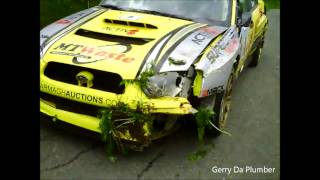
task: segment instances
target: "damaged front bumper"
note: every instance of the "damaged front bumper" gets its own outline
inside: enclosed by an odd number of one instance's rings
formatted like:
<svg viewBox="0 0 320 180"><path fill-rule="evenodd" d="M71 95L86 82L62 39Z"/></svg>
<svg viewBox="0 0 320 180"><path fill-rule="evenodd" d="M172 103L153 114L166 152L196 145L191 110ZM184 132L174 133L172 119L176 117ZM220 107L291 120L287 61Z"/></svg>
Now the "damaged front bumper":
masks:
<svg viewBox="0 0 320 180"><path fill-rule="evenodd" d="M40 88L42 93L52 95L58 98L68 100L71 102L78 104L84 104L87 106L93 106L97 108L105 108L114 107L118 102L126 104L131 108L135 109L139 106L143 106L143 109L147 109L149 114L162 114L174 116L194 113L194 109L186 98L176 97L149 98L141 91L139 86L135 84L127 84L124 93L120 95L89 88L78 86L57 81L50 79L45 76L41 76L40 82ZM73 112L72 110L60 108L55 102L40 96L40 111L45 114L59 120L96 132L101 133L101 131L99 127L100 119L92 114L86 114L81 112ZM150 124L145 123L140 125L140 131L148 140L148 141L159 138L170 132L170 128L161 133L151 133L150 129ZM118 138L128 141L135 142L142 142L141 138L134 137L129 129L118 133ZM165 119L166 120L171 121L171 119ZM90 103L88 100L91 99ZM91 100L96 99L95 101Z"/></svg>

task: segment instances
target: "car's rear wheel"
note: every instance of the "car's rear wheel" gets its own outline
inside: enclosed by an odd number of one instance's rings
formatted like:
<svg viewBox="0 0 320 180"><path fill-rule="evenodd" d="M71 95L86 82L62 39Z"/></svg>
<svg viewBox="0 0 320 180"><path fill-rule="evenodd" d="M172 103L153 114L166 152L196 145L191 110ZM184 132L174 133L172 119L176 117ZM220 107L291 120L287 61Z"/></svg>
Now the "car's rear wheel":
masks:
<svg viewBox="0 0 320 180"><path fill-rule="evenodd" d="M256 67L259 63L259 61L261 61L262 52L263 48L264 40L262 40L260 44L256 49L252 55L252 59L249 65L249 67Z"/></svg>
<svg viewBox="0 0 320 180"><path fill-rule="evenodd" d="M213 109L214 113L215 113L213 117L211 118L211 122L218 128L222 130L223 129L225 128L226 122L231 109L231 99L234 76L234 75L233 71L229 77L226 88L223 92L203 98L202 99L200 103L200 106L204 108ZM213 135L217 136L221 134L221 131L217 130L217 129L213 127L210 129L206 129L206 132Z"/></svg>

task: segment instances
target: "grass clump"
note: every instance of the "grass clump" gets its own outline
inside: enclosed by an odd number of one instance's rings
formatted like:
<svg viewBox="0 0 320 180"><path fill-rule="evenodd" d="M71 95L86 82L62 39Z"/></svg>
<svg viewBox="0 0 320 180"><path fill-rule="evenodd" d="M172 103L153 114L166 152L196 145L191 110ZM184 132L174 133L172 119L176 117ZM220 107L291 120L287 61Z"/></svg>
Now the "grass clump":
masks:
<svg viewBox="0 0 320 180"><path fill-rule="evenodd" d="M100 119L99 128L101 131L101 135L102 141L106 143L106 154L108 158L112 163L117 159L114 155L115 150L117 149L126 155L127 151L125 145L121 141L119 137L119 133L128 130L132 138L138 139L143 143L148 143L149 141L148 137L146 137L142 131L142 125L147 122L153 121L154 117L149 113L147 108L143 107L139 102L136 109L131 109L126 103L118 102L117 104L111 107L107 108L103 108L99 110L98 118Z"/></svg>
<svg viewBox="0 0 320 180"><path fill-rule="evenodd" d="M215 113L213 112L215 111L205 108L199 108L197 113L195 115L196 122L198 130L198 137L199 141L203 141L204 136L205 132L206 127L207 128L211 129L212 127L211 122L210 122Z"/></svg>
<svg viewBox="0 0 320 180"><path fill-rule="evenodd" d="M99 112L98 118L100 118L99 129L100 127L101 133L102 141L106 143L106 153L108 158L111 162L115 162L116 158L113 154L115 147L115 142L114 137L115 133L114 128L115 130L114 125L112 122L112 110L108 109L101 109Z"/></svg>
<svg viewBox="0 0 320 180"><path fill-rule="evenodd" d="M143 89L147 88L147 84L149 77L153 76L154 74L155 76L155 73L154 69L155 65L153 64L151 64L150 68L149 68L140 74L140 78L136 79L125 79L121 81L119 85L122 86L120 85L132 84L136 84L142 89Z"/></svg>
<svg viewBox="0 0 320 180"><path fill-rule="evenodd" d="M197 161L204 158L207 154L207 150L203 149L201 149L197 150L197 151L193 153L188 156L188 160L193 161Z"/></svg>

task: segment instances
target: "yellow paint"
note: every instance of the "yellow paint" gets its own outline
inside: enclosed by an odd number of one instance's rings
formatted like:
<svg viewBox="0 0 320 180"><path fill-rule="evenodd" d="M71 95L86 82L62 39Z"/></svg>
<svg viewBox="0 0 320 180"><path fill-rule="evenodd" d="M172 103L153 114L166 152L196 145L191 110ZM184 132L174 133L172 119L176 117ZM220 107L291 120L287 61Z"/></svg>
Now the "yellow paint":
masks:
<svg viewBox="0 0 320 180"><path fill-rule="evenodd" d="M117 73L124 79L134 79L138 71L145 56L158 40L169 32L179 27L192 23L191 21L176 19L148 14L111 10L105 12L81 26L80 28L96 32L138 38L149 38L154 40L143 45L132 45L132 49L123 55L122 50L126 47L120 46L105 47L116 43L112 42L108 42L84 37L74 34L78 28L73 30L68 34L60 39L51 46L43 57L40 63L40 90L43 92L82 103L90 104L101 107L109 107L114 105L119 102L127 103L130 108L135 109L137 105L143 103L143 108L149 108L151 113L188 114L192 107L186 98L176 97L165 97L153 99L148 98L141 90L139 86L135 84L126 84L125 91L123 94L119 95L112 93L52 80L44 75L44 70L48 63L52 61L62 63L75 65L95 69ZM100 132L99 127L99 119L91 116L65 111L60 109L56 109L53 103L42 99L40 103L40 111L48 115L71 124L96 132ZM132 15L141 17L136 22L151 24L158 27L158 29L151 29L106 23L103 18L116 19L124 15ZM74 64L72 61L73 56L61 55L51 52L80 54L84 56L91 56L91 60L98 60L103 51L118 53L117 56L123 56L120 58L107 58L97 62L86 64ZM86 99L80 98L80 94L86 96L90 95L96 97L100 101L87 101ZM134 141L128 133L120 134L121 138ZM151 133L146 123L143 127L147 136ZM71 92L79 95L78 97L74 96L69 96ZM85 51L81 48L74 45L85 46ZM133 34L127 33L134 30ZM127 59L134 58L134 60Z"/></svg>
<svg viewBox="0 0 320 180"><path fill-rule="evenodd" d="M48 62L53 61L62 63L75 65L72 61L73 56L61 55L61 53L78 54L91 57L90 61L100 60L96 62L79 66L83 66L94 69L117 73L124 79L134 79L145 57L149 51L161 37L165 36L169 32L179 27L193 23L190 21L170 18L166 17L140 13L119 11L115 10L111 10L105 12L93 19L82 25L80 29L88 30L96 32L121 36L137 38L144 38L155 39L143 45L130 45L133 47L129 52L123 53L126 47L121 45L111 46L118 43L94 39L76 35L75 33L79 28L75 29L65 36L60 39L51 46L43 57L43 61ZM151 24L158 27L158 29L151 29L140 27L135 27L124 25L105 23L104 20L107 17L111 19L116 19L123 15L133 15L141 17L136 22ZM133 30L138 30L133 34L127 34ZM67 48L64 48L69 45L71 45ZM84 58L85 61L89 60Z"/></svg>
<svg viewBox="0 0 320 180"><path fill-rule="evenodd" d="M236 22L236 15L237 17L236 12L236 2L237 4L236 0L232 0L232 14L231 18L232 16L231 21L231 25L234 25Z"/></svg>
<svg viewBox="0 0 320 180"><path fill-rule="evenodd" d="M199 96L201 92L202 86L203 76L203 72L198 70L196 72L197 74L195 78L193 88L193 92L194 96Z"/></svg>
<svg viewBox="0 0 320 180"><path fill-rule="evenodd" d="M74 113L58 109L55 108L47 104L41 100L40 101L40 111L43 113L48 115L52 117L56 117L58 119L71 124L90 130L96 132L101 132L99 128L99 122L100 120L98 118L86 115Z"/></svg>
<svg viewBox="0 0 320 180"><path fill-rule="evenodd" d="M194 81L193 92L194 96L200 96L201 91L202 87L203 76L203 72L199 70L196 71L197 74ZM205 54L200 58L198 62L199 62L206 57L206 54L209 53L209 52L216 44L222 37L222 35L221 35L217 37L206 49L203 53Z"/></svg>

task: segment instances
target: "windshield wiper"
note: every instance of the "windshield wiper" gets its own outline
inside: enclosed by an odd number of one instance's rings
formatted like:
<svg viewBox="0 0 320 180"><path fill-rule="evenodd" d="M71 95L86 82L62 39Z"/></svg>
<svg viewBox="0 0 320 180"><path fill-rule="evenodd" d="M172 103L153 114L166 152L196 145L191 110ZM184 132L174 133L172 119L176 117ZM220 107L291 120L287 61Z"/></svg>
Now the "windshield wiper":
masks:
<svg viewBox="0 0 320 180"><path fill-rule="evenodd" d="M103 4L100 6L107 8L118 10L123 10L123 8L121 8L115 5Z"/></svg>
<svg viewBox="0 0 320 180"><path fill-rule="evenodd" d="M181 19L188 20L192 21L193 19L178 15L171 14L157 11L153 10L138 9L130 8L123 8L115 5L103 4L100 6L107 8L118 10L123 10L127 11L140 12L149 13L151 14L164 16L169 17L177 18Z"/></svg>

